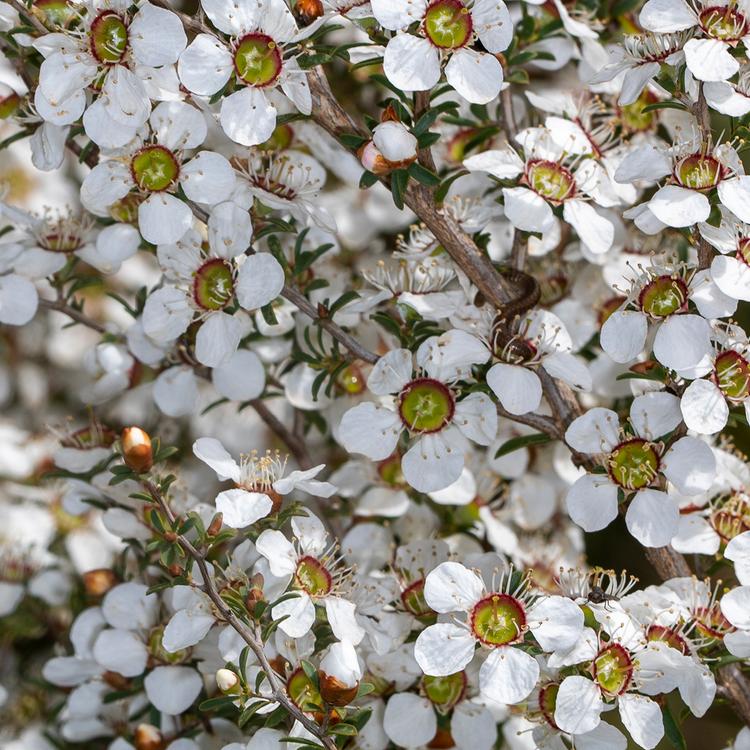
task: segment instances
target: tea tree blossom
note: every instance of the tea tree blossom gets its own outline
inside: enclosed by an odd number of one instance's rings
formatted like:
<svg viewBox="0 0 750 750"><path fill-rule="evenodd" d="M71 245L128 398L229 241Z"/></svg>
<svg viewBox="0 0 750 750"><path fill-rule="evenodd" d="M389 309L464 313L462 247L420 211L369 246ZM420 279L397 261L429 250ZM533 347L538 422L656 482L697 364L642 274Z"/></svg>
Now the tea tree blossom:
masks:
<svg viewBox="0 0 750 750"><path fill-rule="evenodd" d="M464 332L456 330L445 334L443 339L428 339L417 352L415 369L411 352L403 349L393 350L379 360L368 378L368 389L377 396L390 397L388 406L365 402L347 411L342 418L339 430L341 440L351 452L361 453L374 460L387 459L397 447L401 435L405 430L414 442L401 458L401 467L406 481L418 491L428 492L445 488L457 480L463 468L467 439L486 446L494 439L497 428L497 413L490 400L485 394L474 392L459 400L459 391L453 384L461 375L465 375L472 364L482 362L488 354L480 342Z"/></svg>
<svg viewBox="0 0 750 750"><path fill-rule="evenodd" d="M619 504L623 499L629 501L625 519L629 530L643 545L658 547L667 544L677 531L679 515L676 499L662 489L664 477L683 494L696 495L710 488L716 469L715 459L708 445L693 437L681 437L668 446L662 440L682 422L678 398L668 393L650 393L634 399L630 411L629 425L624 430L615 412L601 407L594 407L572 422L564 437L571 448L585 454L603 454L606 473L588 473L580 477L567 492L566 505L572 519L589 532L604 528L617 517Z"/></svg>
<svg viewBox="0 0 750 750"><path fill-rule="evenodd" d="M218 478L223 481L229 479L235 483L236 489L222 491L216 498L216 508L223 516L224 523L233 528L244 528L271 513L279 510L283 496L299 489L319 497L329 497L337 490L332 484L314 479L325 466L321 465L305 471L294 471L285 476L286 461L279 456L268 453L261 456L256 451L240 458L239 463L232 458L219 441L211 438L201 438L192 445L194 454L216 471Z"/></svg>
<svg viewBox="0 0 750 750"><path fill-rule="evenodd" d="M446 80L467 101L479 104L487 103L498 95L503 81L502 67L494 55L506 49L512 37L513 25L508 9L502 0L476 0L472 3L461 0L442 0L438 2L399 0L371 0L373 15L383 27L397 32L386 46L383 65L386 76L396 86L406 91L419 91L431 89L440 80L443 61L447 60L444 69ZM476 38L488 52L478 52L471 48ZM416 21L419 25L419 35L413 35L406 30Z"/></svg>
<svg viewBox="0 0 750 750"><path fill-rule="evenodd" d="M564 650L572 647L583 631L583 612L572 602L562 597L536 597L528 590L526 581L515 579L511 572L499 574L499 583L488 588L480 575L455 562L444 562L426 577L424 594L427 605L440 614L453 615L452 620L430 625L419 636L415 644L415 657L426 675L444 677L460 672L472 659L477 645L488 652L479 671L479 688L484 697L501 703L514 704L524 700L535 686L539 675L539 664L527 651L520 648L528 632L542 650Z"/></svg>
<svg viewBox="0 0 750 750"><path fill-rule="evenodd" d="M220 121L223 130L232 140L245 146L261 144L270 138L276 126L276 108L266 92L279 87L303 114L309 114L312 106L310 92L305 75L294 58L285 53L300 36L294 18L283 0L255 0L243 6L241 12L230 2L207 0L200 5L215 27L226 36L227 40L204 33L198 34L180 56L178 66L179 79L187 89L197 95L210 96L221 90L230 83L235 92L221 99Z"/></svg>

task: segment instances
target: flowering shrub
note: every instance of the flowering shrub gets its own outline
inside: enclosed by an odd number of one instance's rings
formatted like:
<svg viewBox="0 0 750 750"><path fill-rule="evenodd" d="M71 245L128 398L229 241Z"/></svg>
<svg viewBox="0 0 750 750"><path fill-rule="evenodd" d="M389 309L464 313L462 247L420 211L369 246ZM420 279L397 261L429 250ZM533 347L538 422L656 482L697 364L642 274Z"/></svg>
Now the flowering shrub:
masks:
<svg viewBox="0 0 750 750"><path fill-rule="evenodd" d="M745 172L750 134L750 7L745 2L660 0L239 0L0 0L0 445L0 744L9 750L267 750L292 746L345 750L412 748L598 750L750 746L750 467L741 449L750 446L750 177ZM701 734L695 719L719 717L723 734ZM614 569L624 554L645 579Z"/></svg>

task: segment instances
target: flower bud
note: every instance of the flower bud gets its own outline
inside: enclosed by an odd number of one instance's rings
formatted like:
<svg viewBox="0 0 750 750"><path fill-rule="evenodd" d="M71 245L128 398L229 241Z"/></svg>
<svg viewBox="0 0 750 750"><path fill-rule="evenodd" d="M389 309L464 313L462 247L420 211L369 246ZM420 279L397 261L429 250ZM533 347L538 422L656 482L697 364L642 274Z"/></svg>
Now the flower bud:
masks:
<svg viewBox="0 0 750 750"><path fill-rule="evenodd" d="M162 750L166 747L166 743L159 729L155 726L143 723L137 726L134 735L134 743L136 750Z"/></svg>
<svg viewBox="0 0 750 750"><path fill-rule="evenodd" d="M223 523L223 514L219 512L215 514L210 523L206 531L206 532L209 537L213 537L217 535L221 530Z"/></svg>
<svg viewBox="0 0 750 750"><path fill-rule="evenodd" d="M22 100L20 96L15 91L5 84L0 83L0 120L6 119L16 114L21 104Z"/></svg>
<svg viewBox="0 0 750 750"><path fill-rule="evenodd" d="M378 125L373 129L373 143L386 161L394 168L402 168L407 166L417 158L417 138L400 122L389 120Z"/></svg>
<svg viewBox="0 0 750 750"><path fill-rule="evenodd" d="M121 436L121 447L124 460L127 466L134 471L138 473L143 473L149 471L153 465L153 454L150 436L145 431L138 427L128 427L123 429Z"/></svg>
<svg viewBox="0 0 750 750"><path fill-rule="evenodd" d="M352 702L357 694L362 674L356 652L352 644L345 642L338 642L331 645L320 663L319 672L320 691L321 695L328 704L335 706L345 706Z"/></svg>
<svg viewBox="0 0 750 750"><path fill-rule="evenodd" d="M231 670L222 668L217 671L216 676L216 682L220 691L225 694L236 694L240 692L240 683L238 675Z"/></svg>
<svg viewBox="0 0 750 750"><path fill-rule="evenodd" d="M249 610L250 609L254 608L255 604L264 600L264 590L263 592L264 580L262 574L256 573L250 580L249 590L246 599L246 604Z"/></svg>
<svg viewBox="0 0 750 750"><path fill-rule="evenodd" d="M358 157L363 167L374 174L379 175L385 175L393 170L372 141L369 141L362 145L358 151Z"/></svg>
<svg viewBox="0 0 750 750"><path fill-rule="evenodd" d="M117 577L111 569L103 568L88 571L82 574L82 578L86 593L91 597L103 597L118 581Z"/></svg>
<svg viewBox="0 0 750 750"><path fill-rule="evenodd" d="M321 0L297 0L294 8L294 12L299 22L303 26L308 26L324 14L324 8Z"/></svg>

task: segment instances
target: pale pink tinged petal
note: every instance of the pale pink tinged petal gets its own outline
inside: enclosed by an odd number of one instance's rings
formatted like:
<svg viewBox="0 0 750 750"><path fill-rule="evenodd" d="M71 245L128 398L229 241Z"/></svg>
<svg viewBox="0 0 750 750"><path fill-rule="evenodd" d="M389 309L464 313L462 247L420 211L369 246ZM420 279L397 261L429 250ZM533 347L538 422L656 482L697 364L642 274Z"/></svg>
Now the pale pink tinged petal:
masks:
<svg viewBox="0 0 750 750"><path fill-rule="evenodd" d="M203 681L199 673L191 667L175 666L159 666L147 675L144 681L144 687L149 700L158 711L168 715L177 716L185 712L192 704L200 693L203 687Z"/></svg>
<svg viewBox="0 0 750 750"><path fill-rule="evenodd" d="M180 175L180 183L188 199L200 203L212 205L228 200L232 194L236 181L234 170L228 160L223 156L217 153L209 151L200 151L196 156L183 166Z"/></svg>
<svg viewBox="0 0 750 750"><path fill-rule="evenodd" d="M630 421L638 436L649 439L653 439L663 436L675 429L682 421L679 398L669 393L655 391L636 397L631 404L630 413Z"/></svg>
<svg viewBox="0 0 750 750"><path fill-rule="evenodd" d="M580 607L572 600L561 596L548 596L538 600L527 612L527 618L533 637L545 652L558 651L565 652L572 648L578 641L583 633L584 621L583 613Z"/></svg>
<svg viewBox="0 0 750 750"><path fill-rule="evenodd" d="M383 719L383 727L390 740L399 746L407 748L414 748L426 745L434 738L437 730L437 717L431 702L427 699L411 693L399 693L394 695L388 700Z"/></svg>
<svg viewBox="0 0 750 750"><path fill-rule="evenodd" d="M513 23L506 4L500 0L475 0L471 12L473 27L485 49L494 54L506 50L513 38Z"/></svg>
<svg viewBox="0 0 750 750"><path fill-rule="evenodd" d="M392 454L396 447L398 439L403 427L397 414L390 410L378 406L371 402L365 402L354 407L346 412L342 418L339 429L340 443L351 453L360 453L374 460L383 460Z"/></svg>
<svg viewBox="0 0 750 750"><path fill-rule="evenodd" d="M524 164L514 149L509 146L499 150L489 150L472 156L464 160L463 164L470 172L484 171L500 179L512 179L523 172Z"/></svg>
<svg viewBox="0 0 750 750"><path fill-rule="evenodd" d="M213 386L220 395L235 401L245 401L254 399L261 395L265 387L265 369L260 359L254 352L244 349L235 352L227 362L213 369L211 375Z"/></svg>
<svg viewBox="0 0 750 750"><path fill-rule="evenodd" d="M143 4L133 18L128 30L128 42L136 59L140 64L152 67L158 67L175 63L186 46L187 38L181 21L175 13L148 3Z"/></svg>
<svg viewBox="0 0 750 750"><path fill-rule="evenodd" d="M750 176L741 175L730 179L721 181L717 188L718 193L721 203L740 219L744 222L750 222Z"/></svg>
<svg viewBox="0 0 750 750"><path fill-rule="evenodd" d="M237 463L232 456L228 453L219 440L212 438L199 438L194 442L192 447L194 455L200 460L205 463L216 472L218 478L222 481L229 479L235 482L239 482L240 476L240 469Z"/></svg>
<svg viewBox="0 0 750 750"><path fill-rule="evenodd" d="M193 219L193 215L189 206L183 201L170 194L164 193L154 193L138 206L138 214L139 228L144 239L153 244L167 244L176 242L190 229Z"/></svg>
<svg viewBox="0 0 750 750"><path fill-rule="evenodd" d="M479 677L480 691L483 696L499 703L512 705L521 702L529 695L536 685L540 671L539 663L532 656L517 648L511 647L499 647L490 652L480 669Z"/></svg>
<svg viewBox="0 0 750 750"><path fill-rule="evenodd" d="M224 524L231 528L240 529L248 527L269 514L273 507L273 502L266 493L251 492L241 489L232 489L220 492L216 499L216 510L222 514Z"/></svg>
<svg viewBox="0 0 750 750"><path fill-rule="evenodd" d="M231 53L221 42L212 35L199 33L180 56L177 69L181 83L190 91L199 95L209 96L220 90L227 82L233 70L233 62Z"/></svg>
<svg viewBox="0 0 750 750"><path fill-rule="evenodd" d="M562 731L575 735L587 733L596 728L601 722L600 716L605 707L599 688L592 680L586 677L574 675L565 678L560 685L555 704L554 721Z"/></svg>
<svg viewBox="0 0 750 750"><path fill-rule="evenodd" d="M614 411L601 407L594 407L581 416L575 419L569 426L565 434L565 439L569 446L579 452L592 454L611 451L620 441L619 428L619 417Z"/></svg>
<svg viewBox="0 0 750 750"><path fill-rule="evenodd" d="M641 10L639 20L644 29L662 33L673 32L691 28L699 23L696 14L683 0L648 0Z"/></svg>
<svg viewBox="0 0 750 750"><path fill-rule="evenodd" d="M568 492L565 500L568 513L573 521L585 531L590 532L598 531L608 526L618 516L617 487L601 475L594 475L588 474L579 478Z"/></svg>
<svg viewBox="0 0 750 750"><path fill-rule="evenodd" d="M196 334L195 354L196 359L201 363L209 367L216 367L226 363L236 351L243 334L243 328L239 318L217 311L206 318Z"/></svg>
<svg viewBox="0 0 750 750"><path fill-rule="evenodd" d="M654 490L646 489L638 492L628 507L625 520L629 531L640 543L647 547L660 547L667 546L672 538L678 531L680 514L676 501L669 497L666 493Z"/></svg>
<svg viewBox="0 0 750 750"><path fill-rule="evenodd" d="M750 266L735 257L721 255L714 258L711 265L711 277L716 284L723 293L734 299L744 301L750 301Z"/></svg>
<svg viewBox="0 0 750 750"><path fill-rule="evenodd" d="M414 645L414 656L419 666L425 674L433 676L446 676L461 671L472 660L476 645L476 641L467 629L451 623L439 623L428 627L420 633Z"/></svg>
<svg viewBox="0 0 750 750"><path fill-rule="evenodd" d="M394 349L379 358L369 375L367 381L368 389L376 395L382 396L399 392L412 378L413 360L412 353L407 349Z"/></svg>
<svg viewBox="0 0 750 750"><path fill-rule="evenodd" d="M542 393L541 383L536 373L520 365L511 365L498 362L489 370L486 377L487 383L504 408L512 414L520 415L535 411L541 403Z"/></svg>
<svg viewBox="0 0 750 750"><path fill-rule="evenodd" d="M700 316L692 314L671 316L661 324L654 339L653 350L655 356L661 364L682 374L689 371L704 374L711 369L713 348L710 339L710 327L707 321Z"/></svg>
<svg viewBox="0 0 750 750"><path fill-rule="evenodd" d="M750 585L750 531L741 534L733 538L726 547L724 554L725 558L735 563L735 574L742 585Z"/></svg>
<svg viewBox="0 0 750 750"><path fill-rule="evenodd" d="M457 562L448 561L440 564L426 576L424 588L425 599L430 607L438 613L447 613L457 611L469 611L482 597L484 593L484 584L479 575Z"/></svg>
<svg viewBox="0 0 750 750"><path fill-rule="evenodd" d="M469 102L477 104L486 104L497 97L501 89L503 81L503 70L498 60L492 55L465 48L454 53L445 68L446 80L461 96Z"/></svg>
<svg viewBox="0 0 750 750"><path fill-rule="evenodd" d="M246 310L250 311L261 308L276 299L283 289L285 280L284 271L278 261L269 253L261 252L247 257L240 268L235 287L237 298L241 306Z"/></svg>
<svg viewBox="0 0 750 750"><path fill-rule="evenodd" d="M427 39L406 33L399 33L390 40L385 51L383 66L385 74L390 81L397 87L405 91L425 91L436 85L440 78L440 64L438 51Z"/></svg>
<svg viewBox="0 0 750 750"><path fill-rule="evenodd" d="M447 487L458 479L464 467L464 451L458 449L443 438L452 428L460 438L461 435L455 427L450 427L438 433L423 435L406 453L402 458L401 465L402 471L407 482L415 489L421 492L432 492Z"/></svg>
<svg viewBox="0 0 750 750"><path fill-rule="evenodd" d="M274 621L280 621L279 628L291 638L301 638L309 632L315 620L315 607L308 594L302 593L298 596L282 602L273 607L271 614Z"/></svg>
<svg viewBox="0 0 750 750"><path fill-rule="evenodd" d="M550 229L554 222L554 216L550 207L542 197L525 187L518 187L514 188L503 188L504 204L505 215L514 227L526 231L540 232L544 233Z"/></svg>
<svg viewBox="0 0 750 750"><path fill-rule="evenodd" d="M656 702L647 697L631 693L620 696L619 701L619 708L622 721L634 741L645 750L651 750L656 747L664 735L664 730L661 709Z"/></svg>
<svg viewBox="0 0 750 750"><path fill-rule="evenodd" d="M710 213L710 205L707 197L699 192L675 185L669 185L659 189L648 203L648 207L658 220L669 226L678 228L691 226L699 222L706 221Z"/></svg>
<svg viewBox="0 0 750 750"><path fill-rule="evenodd" d="M684 391L680 403L681 413L688 428L700 434L711 435L721 431L726 425L729 414L729 408L723 394L717 386L710 380L699 379L692 382Z"/></svg>
<svg viewBox="0 0 750 750"><path fill-rule="evenodd" d="M733 76L739 69L739 62L730 53L726 43L716 39L690 39L684 46L685 59L688 68L696 79L702 81L724 81Z"/></svg>
<svg viewBox="0 0 750 750"><path fill-rule="evenodd" d="M711 488L716 476L716 458L710 446L701 440L691 437L683 437L675 442L667 452L662 461L661 470L667 478L682 494L691 495L697 495Z"/></svg>
<svg viewBox="0 0 750 750"><path fill-rule="evenodd" d="M743 630L750 630L750 585L745 585L734 588L722 597L720 605L722 612L732 625Z"/></svg>

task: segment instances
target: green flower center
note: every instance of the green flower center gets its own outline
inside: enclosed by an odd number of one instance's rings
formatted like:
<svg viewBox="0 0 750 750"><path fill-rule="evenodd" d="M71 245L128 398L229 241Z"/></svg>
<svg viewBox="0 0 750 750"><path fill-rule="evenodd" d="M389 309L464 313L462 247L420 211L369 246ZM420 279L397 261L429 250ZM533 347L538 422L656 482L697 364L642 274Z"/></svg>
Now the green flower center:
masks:
<svg viewBox="0 0 750 750"><path fill-rule="evenodd" d="M233 297L234 289L234 281L231 266L221 258L215 258L206 262L196 271L193 281L193 292L195 301L199 307L205 310L214 311L220 310L227 306Z"/></svg>
<svg viewBox="0 0 750 750"><path fill-rule="evenodd" d="M665 275L656 278L647 284L642 290L639 297L639 301L642 311L655 318L665 318L681 310L687 304L688 294L688 287L682 278Z"/></svg>
<svg viewBox="0 0 750 750"><path fill-rule="evenodd" d="M604 692L610 695L619 695L625 692L631 681L634 669L632 660L626 649L619 644L610 644L600 651L593 663L593 675L596 682Z"/></svg>
<svg viewBox="0 0 750 750"><path fill-rule="evenodd" d="M412 432L429 433L438 431L448 424L452 418L455 410L455 400L450 390L442 383L436 380L427 378L422 378L410 382L400 393L398 405L400 416L403 422Z"/></svg>
<svg viewBox="0 0 750 750"><path fill-rule="evenodd" d="M677 182L684 187L700 191L707 191L715 187L724 176L724 168L718 160L710 156L697 153L683 158L677 165L674 172Z"/></svg>
<svg viewBox="0 0 750 750"><path fill-rule="evenodd" d="M133 157L131 163L131 171L134 181L141 189L152 192L164 191L168 188L177 180L179 173L179 164L172 152L162 146L152 145L139 150Z"/></svg>
<svg viewBox="0 0 750 750"><path fill-rule="evenodd" d="M666 643L673 648L683 654L687 654L689 650L685 639L677 632L673 629L654 624L648 627L646 635L648 641L660 641Z"/></svg>
<svg viewBox="0 0 750 750"><path fill-rule="evenodd" d="M459 703L464 695L467 683L466 673L462 671L448 676L438 677L425 675L422 680L422 688L426 696L441 713L446 713Z"/></svg>
<svg viewBox="0 0 750 750"><path fill-rule="evenodd" d="M282 56L279 47L271 37L263 34L253 33L243 37L235 48L234 59L235 70L239 79L250 86L261 87L273 84L282 72Z"/></svg>
<svg viewBox="0 0 750 750"><path fill-rule="evenodd" d="M46 21L50 24L56 26L64 26L74 16L74 9L67 0L35 0L34 7L44 13Z"/></svg>
<svg viewBox="0 0 750 750"><path fill-rule="evenodd" d="M738 353L731 350L719 354L715 361L715 380L723 394L730 400L742 401L750 395L750 365L747 360Z"/></svg>
<svg viewBox="0 0 750 750"><path fill-rule="evenodd" d="M91 53L98 62L108 65L119 63L122 59L127 49L128 37L127 27L121 17L115 13L105 12L96 17L91 24L89 35Z"/></svg>
<svg viewBox="0 0 750 750"><path fill-rule="evenodd" d="M624 129L630 133L650 131L656 123L656 114L652 111L643 112L643 110L646 105L654 103L659 100L648 91L644 91L636 101L628 105L621 106L619 110L619 117Z"/></svg>
<svg viewBox="0 0 750 750"><path fill-rule="evenodd" d="M547 723L554 729L558 729L554 719L556 705L556 701L559 690L559 683L549 683L540 688L539 693L539 705L542 715Z"/></svg>
<svg viewBox="0 0 750 750"><path fill-rule="evenodd" d="M657 475L659 468L659 455L654 445L643 439L635 438L620 444L610 455L608 461L609 475L614 482L625 489L632 490L641 489L650 485Z"/></svg>
<svg viewBox="0 0 750 750"><path fill-rule="evenodd" d="M472 630L477 639L487 646L500 646L509 644L520 639L526 629L526 618L525 609L521 602L508 594L494 593L476 603L471 613L470 620Z"/></svg>
<svg viewBox="0 0 750 750"><path fill-rule="evenodd" d="M750 502L747 495L741 492L735 492L716 501L710 516L710 524L726 543L743 532L750 530Z"/></svg>
<svg viewBox="0 0 750 750"><path fill-rule="evenodd" d="M732 5L711 7L702 11L700 15L700 24L707 36L723 41L738 41L747 34L748 24L744 15L731 6Z"/></svg>
<svg viewBox="0 0 750 750"><path fill-rule="evenodd" d="M401 592L401 596L402 602L406 610L418 619L432 619L435 615L434 611L429 607L424 596L424 579L419 579L411 584Z"/></svg>
<svg viewBox="0 0 750 750"><path fill-rule="evenodd" d="M323 564L315 558L310 556L305 556L299 560L295 574L295 581L296 585L310 595L318 597L327 595L332 589L332 579L331 575Z"/></svg>
<svg viewBox="0 0 750 750"><path fill-rule="evenodd" d="M456 49L465 46L470 40L473 29L473 21L469 10L461 0L435 0L428 7L425 13L423 25L425 35L436 47L447 49Z"/></svg>
<svg viewBox="0 0 750 750"><path fill-rule="evenodd" d="M533 160L528 163L526 170L526 180L530 188L544 198L552 202L561 202L575 194L576 188L575 178L569 170L556 162L544 160Z"/></svg>
<svg viewBox="0 0 750 750"><path fill-rule="evenodd" d="M139 197L134 193L130 193L110 206L109 213L116 221L123 223L136 223L138 218L138 207L141 201Z"/></svg>

